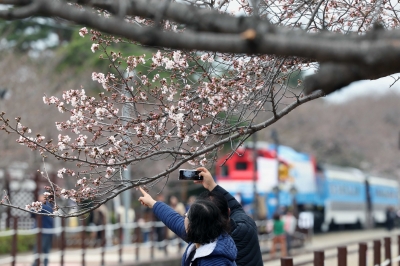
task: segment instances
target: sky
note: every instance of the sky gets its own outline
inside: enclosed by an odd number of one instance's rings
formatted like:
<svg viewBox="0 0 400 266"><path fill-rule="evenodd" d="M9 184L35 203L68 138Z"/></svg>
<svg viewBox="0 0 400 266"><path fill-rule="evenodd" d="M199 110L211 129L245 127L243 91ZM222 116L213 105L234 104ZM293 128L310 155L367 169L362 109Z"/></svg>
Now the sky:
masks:
<svg viewBox="0 0 400 266"><path fill-rule="evenodd" d="M400 78L400 74L395 74L388 77L381 78L376 80L365 80L354 82L347 86L329 95L324 98L327 102L340 104L353 99L361 96L374 95L374 96L387 94L388 93L394 93L392 92L400 93L400 81L394 83L396 78Z"/></svg>

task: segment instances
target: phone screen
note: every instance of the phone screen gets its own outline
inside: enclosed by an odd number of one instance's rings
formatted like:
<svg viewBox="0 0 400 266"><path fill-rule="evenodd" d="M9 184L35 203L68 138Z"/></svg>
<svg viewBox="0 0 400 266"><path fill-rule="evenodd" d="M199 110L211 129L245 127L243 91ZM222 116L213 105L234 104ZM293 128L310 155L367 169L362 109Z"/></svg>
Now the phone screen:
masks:
<svg viewBox="0 0 400 266"><path fill-rule="evenodd" d="M203 177L201 176L199 176L200 171L193 170L189 170L181 169L179 171L179 180L203 180Z"/></svg>

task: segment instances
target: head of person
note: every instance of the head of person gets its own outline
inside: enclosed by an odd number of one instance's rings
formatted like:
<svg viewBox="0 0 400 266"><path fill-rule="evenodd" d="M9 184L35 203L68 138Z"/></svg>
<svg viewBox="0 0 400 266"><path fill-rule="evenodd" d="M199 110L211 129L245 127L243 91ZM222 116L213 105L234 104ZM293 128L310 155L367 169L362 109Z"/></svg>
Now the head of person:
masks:
<svg viewBox="0 0 400 266"><path fill-rule="evenodd" d="M178 198L176 196L172 195L169 199L169 201L170 205L175 206L178 204Z"/></svg>
<svg viewBox="0 0 400 266"><path fill-rule="evenodd" d="M43 202L41 203L46 203L48 200L48 196L45 196L45 193L49 191L45 190L40 190L38 196L38 201Z"/></svg>
<svg viewBox="0 0 400 266"><path fill-rule="evenodd" d="M273 216L273 220L277 221L280 220L280 214L279 213L275 213Z"/></svg>
<svg viewBox="0 0 400 266"><path fill-rule="evenodd" d="M38 199L38 201L43 202L47 201L46 200L45 196L43 194L39 194Z"/></svg>
<svg viewBox="0 0 400 266"><path fill-rule="evenodd" d="M217 207L220 210L221 214L226 221L229 221L230 211L227 200L226 199L222 194L213 192L214 191L205 191L198 196L198 199L209 200L213 202Z"/></svg>
<svg viewBox="0 0 400 266"><path fill-rule="evenodd" d="M185 215L185 226L187 237L187 241L204 245L205 244L215 241L220 235L228 232L228 224L222 216L220 211L216 205L212 201L208 200L204 200L200 199L193 203L189 210Z"/></svg>
<svg viewBox="0 0 400 266"><path fill-rule="evenodd" d="M190 196L188 199L188 203L187 201L188 205L189 205L193 204L196 200L196 196L192 196L194 195Z"/></svg>
<svg viewBox="0 0 400 266"><path fill-rule="evenodd" d="M292 208L286 208L285 213L284 211L285 215L292 215L293 213Z"/></svg>
<svg viewBox="0 0 400 266"><path fill-rule="evenodd" d="M156 201L164 202L165 200L165 198L163 194L161 193L160 193L156 195Z"/></svg>

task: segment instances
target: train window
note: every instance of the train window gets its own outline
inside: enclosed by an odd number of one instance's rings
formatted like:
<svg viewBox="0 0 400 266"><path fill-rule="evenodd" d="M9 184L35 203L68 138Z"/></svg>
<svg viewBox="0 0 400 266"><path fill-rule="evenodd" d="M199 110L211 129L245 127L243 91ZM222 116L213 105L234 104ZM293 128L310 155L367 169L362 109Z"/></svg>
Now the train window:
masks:
<svg viewBox="0 0 400 266"><path fill-rule="evenodd" d="M247 168L247 162L237 162L235 166L235 169L238 170L246 170Z"/></svg>
<svg viewBox="0 0 400 266"><path fill-rule="evenodd" d="M224 165L221 167L221 176L224 177L228 176L229 175L228 166Z"/></svg>
<svg viewBox="0 0 400 266"><path fill-rule="evenodd" d="M334 195L359 195L360 193L359 188L357 187L341 184L331 184L329 190L330 188L330 193Z"/></svg>
<svg viewBox="0 0 400 266"><path fill-rule="evenodd" d="M383 189L378 188L377 190L376 188L375 194L377 197L386 198L392 198L396 199L397 197L397 192L393 190Z"/></svg>

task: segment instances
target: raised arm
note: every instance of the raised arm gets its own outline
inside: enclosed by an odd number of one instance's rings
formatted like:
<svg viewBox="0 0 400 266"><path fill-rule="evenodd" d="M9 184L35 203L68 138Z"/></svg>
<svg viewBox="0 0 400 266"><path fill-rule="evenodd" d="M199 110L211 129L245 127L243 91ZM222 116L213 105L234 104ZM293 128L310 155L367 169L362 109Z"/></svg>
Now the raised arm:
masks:
<svg viewBox="0 0 400 266"><path fill-rule="evenodd" d="M157 218L159 219L170 229L177 235L185 241L186 241L186 232L184 224L184 217L182 216L171 208L171 207L166 204L162 202L156 202L153 207L153 211Z"/></svg>
<svg viewBox="0 0 400 266"><path fill-rule="evenodd" d="M237 212L241 212L245 213L245 212L241 204L237 201L235 197L234 197L227 191L223 188L221 186L217 185L212 191L216 193L219 193L223 195L228 202L228 205L230 209L232 215Z"/></svg>
<svg viewBox="0 0 400 266"><path fill-rule="evenodd" d="M140 187L140 190L143 196L139 198L140 203L152 209L157 218L162 221L165 225L181 238L186 241L186 233L184 223L184 217L183 217L166 204L162 202L158 202L154 200L151 196Z"/></svg>
<svg viewBox="0 0 400 266"><path fill-rule="evenodd" d="M197 171L201 171L199 175L203 177L203 181L193 181L196 183L201 183L207 190L222 194L228 202L228 205L230 209L231 213L231 215L237 212L241 212L245 213L240 203L228 192L216 183L211 174L206 168L202 167L196 169Z"/></svg>

